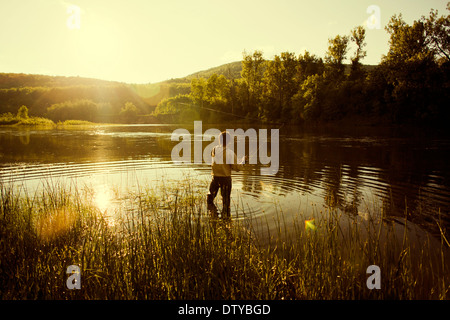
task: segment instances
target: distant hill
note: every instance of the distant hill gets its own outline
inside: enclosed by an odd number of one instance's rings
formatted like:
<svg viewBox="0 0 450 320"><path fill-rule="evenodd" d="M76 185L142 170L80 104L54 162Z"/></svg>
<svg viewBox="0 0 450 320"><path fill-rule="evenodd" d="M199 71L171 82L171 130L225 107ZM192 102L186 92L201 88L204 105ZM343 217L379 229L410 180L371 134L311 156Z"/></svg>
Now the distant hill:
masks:
<svg viewBox="0 0 450 320"><path fill-rule="evenodd" d="M194 78L208 78L215 73L219 75L223 75L229 79L237 79L241 77L242 65L242 61L237 61L225 64L205 70L199 71L195 73L189 75L183 78L175 79L170 80L176 82L185 81L189 81ZM363 65L363 70L370 71L374 69L377 65ZM351 65L346 63L346 72L349 72Z"/></svg>
<svg viewBox="0 0 450 320"><path fill-rule="evenodd" d="M10 113L15 115L23 104L29 109L29 116L50 117L49 108L57 106L67 114L71 114L72 109L79 109L77 120L97 121L99 117L94 118L85 111L81 112L81 108L87 106L105 115L100 121L118 121L118 115L127 103L133 104L138 115L148 115L153 111L152 106L133 86L125 83L88 78L56 76L17 73L0 73L0 114ZM58 120L66 120L61 115Z"/></svg>
<svg viewBox="0 0 450 320"><path fill-rule="evenodd" d="M57 87L80 86L82 85L87 86L97 86L116 85L120 84L119 82L109 81L90 78L77 77L54 76L33 74L13 73L0 73L0 89L31 87L48 87L53 88Z"/></svg>
<svg viewBox="0 0 450 320"><path fill-rule="evenodd" d="M197 78L208 78L214 74L223 75L229 79L237 79L241 77L242 61L237 61L202 70L184 77L167 80L156 83L140 84L129 84L121 82L109 81L90 78L57 76L16 73L0 73L0 113L9 112L15 113L22 104L30 108L30 114L45 115L47 108L56 103L60 103L71 100L84 99L92 100L96 103L110 103L117 111L127 102L131 102L137 106L141 114L149 114L164 99L181 94L189 94L191 80ZM368 72L377 66L370 65L363 66ZM346 65L347 73L350 69L350 65Z"/></svg>
<svg viewBox="0 0 450 320"><path fill-rule="evenodd" d="M205 70L194 73L185 77L185 79L189 80L189 81L194 78L208 78L213 74L215 73L219 75L223 75L230 79L236 79L241 77L242 63L241 61L236 61L234 62L225 64Z"/></svg>
<svg viewBox="0 0 450 320"><path fill-rule="evenodd" d="M167 80L151 84L128 84L121 82L95 79L95 78L56 76L16 73L0 73L0 89L31 87L48 87L53 88L58 87L81 86L106 86L129 85L133 87L138 91L144 88L145 93L142 95L146 98L149 97L148 93L158 93L157 87L163 85L185 84L190 82L193 78L208 78L213 74L223 75L230 79L237 79L241 77L242 61L236 61L193 73L184 77ZM362 65L368 72L377 66L375 65ZM346 64L346 69L349 70L350 65ZM145 87L151 87L150 90Z"/></svg>

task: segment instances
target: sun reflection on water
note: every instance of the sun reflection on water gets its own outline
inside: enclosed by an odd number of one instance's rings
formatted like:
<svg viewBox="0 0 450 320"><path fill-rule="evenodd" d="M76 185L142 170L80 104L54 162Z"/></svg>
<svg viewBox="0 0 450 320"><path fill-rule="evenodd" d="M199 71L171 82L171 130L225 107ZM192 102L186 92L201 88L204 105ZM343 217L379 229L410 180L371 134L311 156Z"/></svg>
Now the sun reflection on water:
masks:
<svg viewBox="0 0 450 320"><path fill-rule="evenodd" d="M94 204L100 211L104 217L107 221L109 226L114 226L115 222L114 203L114 194L112 190L106 185L102 185L94 188L94 194L93 198Z"/></svg>
<svg viewBox="0 0 450 320"><path fill-rule="evenodd" d="M101 186L95 190L94 201L95 205L97 206L99 210L103 212L107 210L111 205L113 195L112 194L111 190L104 186Z"/></svg>

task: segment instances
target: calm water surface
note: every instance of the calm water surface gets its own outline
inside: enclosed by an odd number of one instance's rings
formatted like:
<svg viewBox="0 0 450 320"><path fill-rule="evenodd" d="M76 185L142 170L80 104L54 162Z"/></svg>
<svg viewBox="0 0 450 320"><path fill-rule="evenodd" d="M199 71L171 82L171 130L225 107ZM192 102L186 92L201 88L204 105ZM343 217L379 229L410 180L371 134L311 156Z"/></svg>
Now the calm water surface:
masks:
<svg viewBox="0 0 450 320"><path fill-rule="evenodd" d="M308 212L313 204L317 208L336 208L349 215L356 215L369 212L373 207L384 207L389 215L403 217L406 207L409 219L429 231L436 233L436 219L448 230L450 223L450 137L442 134L399 129L378 129L370 128L305 130L286 126L280 129L279 172L273 176L261 176L259 166L253 165L233 175L232 214L236 219L242 218L243 209L249 217L270 217L276 214L291 215L301 211ZM172 131L183 126L193 134L193 126L151 125L118 125L114 126L98 126L86 129L44 130L8 128L0 128L0 176L4 184L12 181L17 185L23 185L31 192L42 185L42 180L76 181L77 185L83 184L90 185L97 194L99 207L106 210L114 202L112 189L130 189L140 186L157 186L160 182L177 184L186 177L191 177L206 196L210 175L210 167L206 164L194 164L176 165L171 162L171 150L178 142L171 141ZM246 127L229 125L220 127L210 126L222 130ZM203 142L204 147L211 142Z"/></svg>

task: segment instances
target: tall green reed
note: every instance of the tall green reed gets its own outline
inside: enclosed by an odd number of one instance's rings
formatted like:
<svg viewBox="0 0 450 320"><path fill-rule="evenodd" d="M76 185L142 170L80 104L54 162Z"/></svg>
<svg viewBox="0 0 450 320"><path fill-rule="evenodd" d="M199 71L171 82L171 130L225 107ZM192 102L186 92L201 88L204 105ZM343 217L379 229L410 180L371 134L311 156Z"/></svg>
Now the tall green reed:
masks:
<svg viewBox="0 0 450 320"><path fill-rule="evenodd" d="M0 247L0 298L5 299L393 299L447 299L449 291L447 245L418 232L408 221L393 221L384 213L370 214L365 218L345 214L337 210L319 211L315 206L307 214L299 212L292 223L285 221L285 211L276 209L275 228L267 221L250 218L230 220L214 219L208 216L204 203L205 197L196 185L198 181L186 179L175 185L161 184L153 188L140 186L135 190L119 195L124 202L114 210L102 211L96 206L91 189L47 180L39 190L30 195L25 189L9 184L1 184ZM366 268L373 263L381 268L382 289L369 290L366 285ZM68 290L65 282L68 276L65 272L68 265L78 265L81 269L81 290ZM314 219L315 230L305 228L305 219ZM377 213L381 208L373 207L366 210Z"/></svg>

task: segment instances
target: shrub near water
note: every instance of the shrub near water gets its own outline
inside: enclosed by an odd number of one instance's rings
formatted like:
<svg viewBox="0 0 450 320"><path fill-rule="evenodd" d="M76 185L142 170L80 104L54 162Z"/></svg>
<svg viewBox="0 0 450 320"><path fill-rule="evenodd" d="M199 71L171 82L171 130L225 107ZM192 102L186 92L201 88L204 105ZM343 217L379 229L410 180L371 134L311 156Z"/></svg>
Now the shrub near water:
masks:
<svg viewBox="0 0 450 320"><path fill-rule="evenodd" d="M53 121L49 119L40 117L30 117L28 114L28 108L25 106L21 106L18 110L17 115L14 116L12 113L5 113L0 115L0 125L6 125L29 126L39 126L52 127L55 125Z"/></svg>
<svg viewBox="0 0 450 320"><path fill-rule="evenodd" d="M119 196L126 199L123 206L110 213L99 211L94 204L91 189L64 186L47 182L41 190L32 195L26 194L23 189L5 185L1 186L0 234L1 238L0 295L1 299L349 299L382 298L423 299L448 297L449 282L443 271L444 260L436 262L428 257L427 248L423 247L417 261L411 257L413 251L406 240L398 251L395 246L380 241L381 237L391 238L389 227L383 236L377 223L366 224L363 231L369 236L363 237L360 229L363 224L354 222L346 230L339 222L344 218L330 212L327 216L316 216L315 227L322 232L304 231L304 219L300 216L290 235L282 237L284 227L279 218L279 234L273 234L275 241L266 245L259 239L249 220L222 221L211 219L205 215L203 195L195 190L190 180L176 187L161 187L157 193L153 190L130 192ZM382 290L369 290L366 286L366 267L371 264L378 264L382 271ZM66 267L77 264L81 269L81 290L69 290L66 286Z"/></svg>

